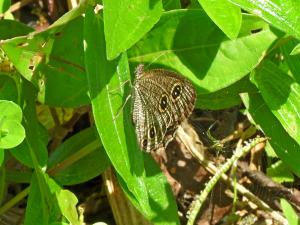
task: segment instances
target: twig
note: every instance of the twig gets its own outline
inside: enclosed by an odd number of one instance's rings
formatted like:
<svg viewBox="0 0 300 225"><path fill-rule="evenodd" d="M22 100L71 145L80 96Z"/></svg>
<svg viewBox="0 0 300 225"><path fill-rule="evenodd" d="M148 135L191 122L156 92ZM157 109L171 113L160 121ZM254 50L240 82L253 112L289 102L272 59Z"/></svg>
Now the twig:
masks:
<svg viewBox="0 0 300 225"><path fill-rule="evenodd" d="M207 186L193 205L193 209L191 211L188 223L189 225L194 224L194 222L203 202L204 202L209 192L215 184L220 178L228 184L232 186L233 184L232 179L229 178L225 173L237 159L241 157L246 153L252 148L254 147L259 143L264 142L267 138L258 138L254 139L251 143L244 147L238 149L234 155L219 169L215 166L213 162L206 160L202 154L198 150L188 134L184 130L181 126L178 129L177 134L178 136L188 149L194 156L211 174L215 174L213 178L208 182ZM287 224L286 219L281 216L281 214L271 209L266 203L262 201L253 194L243 186L237 183L236 186L237 191L257 206L265 211L271 213L272 217L283 224Z"/></svg>

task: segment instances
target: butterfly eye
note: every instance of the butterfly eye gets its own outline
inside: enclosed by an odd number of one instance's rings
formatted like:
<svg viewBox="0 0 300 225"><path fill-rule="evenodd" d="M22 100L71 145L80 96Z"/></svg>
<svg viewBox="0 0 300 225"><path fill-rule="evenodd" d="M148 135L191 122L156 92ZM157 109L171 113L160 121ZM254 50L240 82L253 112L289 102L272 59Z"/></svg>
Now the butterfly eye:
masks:
<svg viewBox="0 0 300 225"><path fill-rule="evenodd" d="M168 99L166 95L163 95L160 100L160 107L161 111L165 111L166 107L167 109L168 103Z"/></svg>
<svg viewBox="0 0 300 225"><path fill-rule="evenodd" d="M149 136L152 140L155 136L155 131L154 127L151 127L149 131Z"/></svg>
<svg viewBox="0 0 300 225"><path fill-rule="evenodd" d="M182 89L181 85L179 84L178 84L174 86L172 90L172 98L175 100L180 96Z"/></svg>

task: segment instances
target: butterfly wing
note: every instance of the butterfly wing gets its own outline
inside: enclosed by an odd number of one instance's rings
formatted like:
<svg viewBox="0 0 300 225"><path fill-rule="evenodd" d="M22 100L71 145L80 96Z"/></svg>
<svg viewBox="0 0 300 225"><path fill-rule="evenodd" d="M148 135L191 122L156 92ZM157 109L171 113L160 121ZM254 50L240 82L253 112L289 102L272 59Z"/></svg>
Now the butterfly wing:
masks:
<svg viewBox="0 0 300 225"><path fill-rule="evenodd" d="M176 73L160 69L144 72L135 80L133 91L133 121L135 125L138 142L141 148L147 151L147 152L165 145L170 140L166 140L166 134L173 134L180 123L190 115L194 107L196 96L195 90L190 82Z"/></svg>
<svg viewBox="0 0 300 225"><path fill-rule="evenodd" d="M158 96L156 92L158 89L156 88L151 91L147 89L143 88L138 88L134 93L133 97L134 101L133 110L133 121L135 125L136 129L136 133L140 147L148 152L153 149L155 149L162 146L162 141L167 129L171 123L171 113L167 112L162 114L158 109L157 105L159 101ZM163 92L160 89L159 92Z"/></svg>

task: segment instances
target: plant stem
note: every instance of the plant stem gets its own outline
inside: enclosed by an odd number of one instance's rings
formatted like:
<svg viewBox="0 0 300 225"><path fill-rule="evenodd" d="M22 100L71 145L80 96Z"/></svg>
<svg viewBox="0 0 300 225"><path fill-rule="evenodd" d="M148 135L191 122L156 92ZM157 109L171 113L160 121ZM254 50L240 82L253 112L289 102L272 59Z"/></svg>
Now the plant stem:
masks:
<svg viewBox="0 0 300 225"><path fill-rule="evenodd" d="M215 175L210 179L205 188L201 193L199 197L192 203L192 207L190 211L189 219L187 224L190 225L194 224L197 215L202 205L206 199L208 195L212 189L221 177L224 174L228 171L233 164L235 162L249 151L258 144L262 142L266 141L266 138L257 137L250 143L240 149L239 147L231 158L227 160L227 162L220 167Z"/></svg>
<svg viewBox="0 0 300 225"><path fill-rule="evenodd" d="M24 191L19 192L16 196L4 204L0 209L0 215L4 213L15 205L27 196L29 192L30 188L31 187L28 187L23 190Z"/></svg>

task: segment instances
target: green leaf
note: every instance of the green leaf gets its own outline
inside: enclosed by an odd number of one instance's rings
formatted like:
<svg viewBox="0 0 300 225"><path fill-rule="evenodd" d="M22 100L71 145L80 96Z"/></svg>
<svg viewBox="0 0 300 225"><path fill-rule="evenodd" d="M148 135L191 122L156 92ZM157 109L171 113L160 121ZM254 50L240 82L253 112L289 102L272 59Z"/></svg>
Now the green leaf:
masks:
<svg viewBox="0 0 300 225"><path fill-rule="evenodd" d="M175 9L179 9L181 8L181 4L180 0L164 0L162 1L163 7L166 11Z"/></svg>
<svg viewBox="0 0 300 225"><path fill-rule="evenodd" d="M16 68L25 78L33 83L39 90L38 98L40 102L53 106L74 107L83 105L88 103L89 99L87 95L87 89L86 80L83 57L82 21L82 17L79 17L62 26L57 26L38 33L33 32L27 36L13 38L2 42L0 46Z"/></svg>
<svg viewBox="0 0 300 225"><path fill-rule="evenodd" d="M51 182L51 179L45 174L39 170L34 173L30 186L30 190L26 208L24 225L31 225L36 224L43 225L47 225L52 222L57 221L57 218L61 218L61 214L58 205L57 200L54 194L57 191L61 188L53 182Z"/></svg>
<svg viewBox="0 0 300 225"><path fill-rule="evenodd" d="M4 120L0 125L0 148L5 149L9 149L14 147L20 144L24 140L25 136L25 131L23 126L18 122L14 120Z"/></svg>
<svg viewBox="0 0 300 225"><path fill-rule="evenodd" d="M65 220L64 217L71 223L75 225L80 225L77 214L76 207L77 200L74 194L66 190L62 190L60 186L56 184L54 180L50 178L39 168L37 168L32 178L30 186L30 191L26 209L25 220L24 224L27 225L37 224L42 225L47 225L56 222L61 222Z"/></svg>
<svg viewBox="0 0 300 225"><path fill-rule="evenodd" d="M198 0L190 0L189 2L184 4L184 6L188 8L189 9L202 9L202 7L200 5Z"/></svg>
<svg viewBox="0 0 300 225"><path fill-rule="evenodd" d="M23 24L23 23L13 20L7 20L3 19L5 20L0 20L0 39L3 40L17 37L18 36L26 35L31 32L35 30L34 29Z"/></svg>
<svg viewBox="0 0 300 225"><path fill-rule="evenodd" d="M11 4L11 0L4 0L0 1L0 13L2 13L6 12L9 8Z"/></svg>
<svg viewBox="0 0 300 225"><path fill-rule="evenodd" d="M41 62L46 60L44 56L49 56L53 44L54 38L45 37L42 32L32 37L33 34L28 36L16 37L12 39L9 39L0 43L0 46L19 73L23 76L29 81L32 81L38 87L38 81L40 78L40 76L33 76L36 69Z"/></svg>
<svg viewBox="0 0 300 225"><path fill-rule="evenodd" d="M280 49L280 54L283 54L285 62L286 62L288 66L288 70L290 70L291 74L295 80L299 83L300 83L300 75L299 70L300 72L300 57L297 55L291 55L291 52L299 42L300 41L294 40L288 40ZM289 74L290 76L290 73Z"/></svg>
<svg viewBox="0 0 300 225"><path fill-rule="evenodd" d="M300 53L300 44L297 44L293 49L290 54L291 55L296 55Z"/></svg>
<svg viewBox="0 0 300 225"><path fill-rule="evenodd" d="M251 93L247 94L241 94L242 99L251 117L261 129L270 140L269 141L271 145L275 152L278 156L284 162L286 166L296 174L300 177L300 169L299 165L300 153L300 147L294 139L290 137L288 133L284 129L280 123L272 113L263 99L258 93Z"/></svg>
<svg viewBox="0 0 300 225"><path fill-rule="evenodd" d="M22 111L20 107L16 104L13 102L4 100L0 100L0 113L1 111L0 118L0 149L7 149L12 148L18 145L24 140L25 136L25 132L24 128L21 124L22 116Z"/></svg>
<svg viewBox="0 0 300 225"><path fill-rule="evenodd" d="M80 131L80 132L71 137L61 144L50 156L48 162L49 173L53 174L53 178L58 182L63 185L72 185L84 182L93 178L99 175L106 169L109 164L109 160L104 150L101 146L96 129L93 127Z"/></svg>
<svg viewBox="0 0 300 225"><path fill-rule="evenodd" d="M157 225L179 224L178 217L175 213L178 211L177 206L170 187L168 183L165 178L164 174L162 174L160 168L156 164L152 158L147 154L145 154L145 160L144 162L146 174L145 181L147 185L151 201L160 203L159 208L155 209L157 205L153 207L153 211L151 220ZM131 201L137 209L141 208L136 200L128 190L128 189L122 178L118 176L119 183L120 183L123 190L126 195Z"/></svg>
<svg viewBox="0 0 300 225"><path fill-rule="evenodd" d="M26 172L17 170L10 170L6 171L6 181L12 183L30 183L30 182L32 178L32 171L28 172L30 171Z"/></svg>
<svg viewBox="0 0 300 225"><path fill-rule="evenodd" d="M294 36L300 40L300 18L299 14L300 8L300 2L296 0L271 0L267 1L255 0L250 1L248 0L228 0L233 3L236 4L245 10L250 12L262 18L269 23L285 32Z"/></svg>
<svg viewBox="0 0 300 225"><path fill-rule="evenodd" d="M0 73L0 99L10 100L11 101L17 102L18 97L18 93L16 85L13 79L8 76L4 76L4 75ZM1 19L0 21L1 23Z"/></svg>
<svg viewBox="0 0 300 225"><path fill-rule="evenodd" d="M45 104L52 106L69 107L78 107L89 103L89 99L87 93L87 85L83 55L83 38L82 34L83 26L83 17L79 17L69 22L64 26L52 28L53 29L47 31L49 35L54 32L55 34L53 47L47 64L42 64L39 72L45 75L43 78L42 82L39 83L40 89L38 100Z"/></svg>
<svg viewBox="0 0 300 225"><path fill-rule="evenodd" d="M300 146L300 85L296 82L288 75L281 71L276 65L269 61L265 61L251 76L251 78L259 90L267 105L280 122L289 135L294 138Z"/></svg>
<svg viewBox="0 0 300 225"><path fill-rule="evenodd" d="M56 192L56 199L57 197L59 207L63 216L65 216L70 223L70 224L75 225L79 225L81 224L79 220L78 221L78 216L76 206L78 202L78 200L75 195L71 192L67 190L60 190Z"/></svg>
<svg viewBox="0 0 300 225"><path fill-rule="evenodd" d="M133 132L132 126L127 121L124 125L123 120L130 121L127 117L130 115L125 115L124 119L121 113L116 120L114 117L118 112L119 108L122 104L122 97L118 92L114 94L113 89L119 88L121 82L128 78L128 69L124 68L126 57L120 60L108 61L106 60L104 40L103 25L100 15L96 15L91 10L86 15L86 28L85 33L86 47L85 52L87 72L94 117L97 129L104 147L113 165L116 170L126 182L132 192L143 202L145 208L147 205L147 194L143 180L143 162L142 153L137 148L136 142L132 132L131 137L126 139L125 134L126 128L130 128ZM92 31L89 27L94 27ZM136 171L133 175L131 171ZM118 65L118 72L116 70Z"/></svg>
<svg viewBox="0 0 300 225"><path fill-rule="evenodd" d="M129 61L135 64L144 63L152 67L165 67L176 71L190 79L197 87L197 94L205 94L225 88L231 85L242 78L254 68L260 61L264 53L272 43L276 37L271 31L267 30L239 38L235 40L228 40L220 30L215 26L207 15L201 10L175 10L173 11L164 13L161 19L151 31L128 52L129 57Z"/></svg>
<svg viewBox="0 0 300 225"><path fill-rule="evenodd" d="M104 6L104 24L106 45L107 57L110 60L115 58L121 53L125 51L133 45L150 30L153 26L159 19L161 15L162 11L162 4L160 0L146 0L142 1L138 0L103 0Z"/></svg>
<svg viewBox="0 0 300 225"><path fill-rule="evenodd" d="M300 220L293 208L285 199L280 199L280 203L284 214L288 221L289 225L298 225L300 224Z"/></svg>
<svg viewBox="0 0 300 225"><path fill-rule="evenodd" d="M214 22L230 39L234 39L238 36L241 25L242 20L241 9L235 5L234 5L227 0L198 0L200 4L205 11Z"/></svg>
<svg viewBox="0 0 300 225"><path fill-rule="evenodd" d="M23 78L22 84L23 82L21 97L21 106L23 110L23 116L24 118L22 123L25 129L26 137L23 143L13 149L10 149L11 154L19 160L19 161L32 168L35 168L39 166L43 167L46 166L47 159L48 155L47 146L46 148L47 140L46 136L46 142L42 132L41 131L41 127L38 121L36 113L36 106L35 102L36 96L36 90L33 85L24 79Z"/></svg>
<svg viewBox="0 0 300 225"><path fill-rule="evenodd" d="M17 122L21 122L22 120L22 111L20 107L12 101L0 100L0 113L1 111L0 117L0 121L7 120L13 120Z"/></svg>
<svg viewBox="0 0 300 225"><path fill-rule="evenodd" d="M249 81L249 76L246 76L230 86L208 94L198 94L197 97L197 106L203 109L217 110L232 107L241 103L240 93L248 92L251 91L255 90L255 86Z"/></svg>
<svg viewBox="0 0 300 225"><path fill-rule="evenodd" d="M239 37L247 36L262 30L268 30L269 28L269 27L268 23L267 23L259 17L256 16L252 14L244 14L246 13L242 14L242 24L240 30Z"/></svg>
<svg viewBox="0 0 300 225"><path fill-rule="evenodd" d="M293 175L284 164L282 161L277 161L277 162L273 164L268 168L267 169L267 175L271 177L274 181L279 183L288 182L292 182L294 181L294 177Z"/></svg>
<svg viewBox="0 0 300 225"><path fill-rule="evenodd" d="M1 167L4 160L4 150L2 149L0 149L0 167ZM3 197L1 195L0 195L0 197ZM1 184L0 187L2 187ZM2 183L1 181L0 183ZM0 168L0 170L1 170L1 169ZM0 198L0 199L1 199L1 198Z"/></svg>
<svg viewBox="0 0 300 225"><path fill-rule="evenodd" d="M272 147L269 142L267 142L265 148L266 153L268 157L273 158L278 158L278 157L275 152L273 148Z"/></svg>
<svg viewBox="0 0 300 225"><path fill-rule="evenodd" d="M25 165L29 167L33 168L32 157L33 156L29 153L32 151L31 146L26 140L21 143L21 144L12 149L10 149L10 153L18 160ZM48 142L48 132L46 128L44 127L37 121L37 129L35 134L38 138L41 143L40 147L42 148L38 149L40 150L34 149L37 153L38 157L42 159L42 158L46 157L45 160L47 159L47 149L43 147L46 146Z"/></svg>
<svg viewBox="0 0 300 225"><path fill-rule="evenodd" d="M159 218L164 218L166 214L173 216L174 220L163 224L179 224L177 214L177 210L174 210L174 200L167 203L156 201L151 192L154 191L165 198L167 194L171 195L170 191L166 189L167 183L158 182L156 188L149 186L146 176L154 176L149 170L149 174L145 174L144 163L148 158L144 159L144 155L138 148L134 129L131 122L130 111L130 105L125 105L123 113L120 111L130 91L126 85L124 87L124 81L130 79L127 57L124 53L122 57L109 62L106 58L104 31L101 15L95 15L92 8L85 14L85 27L93 27L93 30L87 29L85 31L86 48L85 49L85 59L94 118L97 129L104 147L115 169L124 182L124 186L126 186L129 192L138 205L138 208L148 219L156 222L158 220L162 223Z"/></svg>

